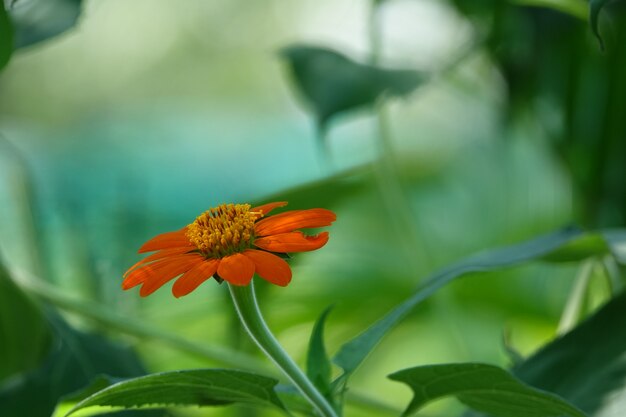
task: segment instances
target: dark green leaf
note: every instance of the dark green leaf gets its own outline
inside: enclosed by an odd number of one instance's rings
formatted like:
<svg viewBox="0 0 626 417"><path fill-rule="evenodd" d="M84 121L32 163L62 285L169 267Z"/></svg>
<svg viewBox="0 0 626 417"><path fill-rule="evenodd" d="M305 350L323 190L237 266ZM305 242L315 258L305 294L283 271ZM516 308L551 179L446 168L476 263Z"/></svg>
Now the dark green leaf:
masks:
<svg viewBox="0 0 626 417"><path fill-rule="evenodd" d="M52 335L40 308L22 292L13 281L4 267L0 263L0 359L0 383L12 375L32 369L38 366L48 352Z"/></svg>
<svg viewBox="0 0 626 417"><path fill-rule="evenodd" d="M626 401L626 328L623 321L626 316L626 294L622 294L612 300L591 317L564 336L552 342L514 369L513 373L527 383L539 388L553 392L567 399L589 414L599 416L615 416L622 415Z"/></svg>
<svg viewBox="0 0 626 417"><path fill-rule="evenodd" d="M307 374L316 387L328 398L330 398L331 388L330 389L331 377L331 363L326 351L323 337L325 321L332 308L328 307L321 315L314 326L309 343L309 348L307 358Z"/></svg>
<svg viewBox="0 0 626 417"><path fill-rule="evenodd" d="M412 414L431 401L444 397L453 396L471 408L500 417L585 417L584 413L556 395L530 387L514 377L504 370L495 366L483 364L466 363L424 366L407 369L395 373L389 376L393 380L405 383L413 390L414 396L411 402L403 414L404 417Z"/></svg>
<svg viewBox="0 0 626 417"><path fill-rule="evenodd" d="M0 416L5 417L47 417L51 415L59 398L83 388L100 374L107 374L119 377L130 377L144 374L145 372L136 356L131 350L112 343L100 336L76 331L70 327L52 311L48 310L45 316L53 331L53 340L52 347L38 368L32 369L6 381L0 388ZM24 349L41 342L33 339L25 342ZM156 417L162 414L154 411L147 414L141 414L145 417ZM16 321L14 315L10 317Z"/></svg>
<svg viewBox="0 0 626 417"><path fill-rule="evenodd" d="M604 49L604 43L599 31L599 18L600 12L605 5L610 1L608 0L589 0L589 17L590 21L591 29L593 33L597 38L599 42L602 49Z"/></svg>
<svg viewBox="0 0 626 417"><path fill-rule="evenodd" d="M109 406L125 408L147 406L173 406L177 405L198 406L212 406L238 403L262 406L273 406L284 409L274 390L278 380L242 371L219 369L198 369L192 370L168 372L149 375L120 382L104 389L90 396L76 405L67 415L90 406Z"/></svg>
<svg viewBox="0 0 626 417"><path fill-rule="evenodd" d="M610 246L611 252L617 261L622 264L626 264L626 229L612 229L603 231L603 235L606 240Z"/></svg>
<svg viewBox="0 0 626 417"><path fill-rule="evenodd" d="M372 107L378 99L384 95L393 96L404 96L409 94L425 81L425 75L413 70L389 70L358 63L335 51L319 47L299 45L294 45L284 49L280 52L288 61L296 85L314 112L320 129L325 130L330 119L340 113L366 107Z"/></svg>
<svg viewBox="0 0 626 417"><path fill-rule="evenodd" d="M82 0L32 0L16 2L10 10L10 14L14 25L14 29L15 49L32 45L58 35L73 27L76 23L80 15Z"/></svg>
<svg viewBox="0 0 626 417"><path fill-rule="evenodd" d="M12 54L13 48L13 30L9 19L6 11L3 4L0 4L0 70L6 66L9 61Z"/></svg>
<svg viewBox="0 0 626 417"><path fill-rule="evenodd" d="M429 277L416 293L358 336L343 345L333 360L346 374L350 374L359 366L369 353L394 326L403 319L418 305L444 286L457 278L473 272L489 271L520 264L547 256L560 248L585 235L579 229L568 228L563 230L515 245L490 251L473 256L442 270Z"/></svg>

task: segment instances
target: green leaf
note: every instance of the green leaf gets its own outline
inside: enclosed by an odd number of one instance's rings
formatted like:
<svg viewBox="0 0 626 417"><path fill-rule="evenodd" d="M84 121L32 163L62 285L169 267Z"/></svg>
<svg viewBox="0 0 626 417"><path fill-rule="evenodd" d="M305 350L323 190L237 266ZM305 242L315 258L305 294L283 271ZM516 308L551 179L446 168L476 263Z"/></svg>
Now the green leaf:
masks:
<svg viewBox="0 0 626 417"><path fill-rule="evenodd" d="M605 5L610 1L608 0L589 0L589 18L592 32L598 40L600 44L601 49L604 49L604 43L599 31L599 18L600 12Z"/></svg>
<svg viewBox="0 0 626 417"><path fill-rule="evenodd" d="M75 25L80 15L82 2L81 0L32 0L30 1L22 1L16 2L10 10L10 14L13 22L14 29L15 49L29 46L59 35L71 28Z"/></svg>
<svg viewBox="0 0 626 417"><path fill-rule="evenodd" d="M564 262L581 261L594 256L599 256L607 254L610 252L609 246L603 234L599 233L589 233L571 241L554 251L553 251L542 258L543 260L553 262Z"/></svg>
<svg viewBox="0 0 626 417"><path fill-rule="evenodd" d="M7 378L15 374L35 368L40 364L49 350L52 338L52 334L41 310L33 301L29 299L13 281L4 267L0 263L0 359L0 383Z"/></svg>
<svg viewBox="0 0 626 417"><path fill-rule="evenodd" d="M330 399L331 389L331 363L325 348L323 333L326 319L332 308L332 306L326 309L321 315L314 326L309 343L309 348L307 358L307 376L322 393L326 397Z"/></svg>
<svg viewBox="0 0 626 417"><path fill-rule="evenodd" d="M622 415L622 411L612 414L618 409L622 410L626 400L626 329L623 322L626 315L626 294L622 294L613 299L588 319L567 334L555 340L513 369L513 373L522 380L538 388L553 392L570 401L589 414L597 416Z"/></svg>
<svg viewBox="0 0 626 417"><path fill-rule="evenodd" d="M498 367L486 364L466 363L423 366L407 369L391 374L389 378L409 385L415 395L402 416L409 416L431 401L449 396L455 396L459 401L476 410L500 417L586 417L583 412L556 395L530 387L514 377L506 371Z"/></svg>
<svg viewBox="0 0 626 417"><path fill-rule="evenodd" d="M418 305L444 286L458 278L473 272L489 271L517 265L547 256L567 244L583 236L583 232L574 228L568 228L515 245L490 251L470 257L438 272L427 278L416 293L362 333L342 346L332 361L342 368L346 374L352 373L362 362L370 352L391 329L404 318Z"/></svg>
<svg viewBox="0 0 626 417"><path fill-rule="evenodd" d="M3 4L0 4L0 70L6 66L9 61L12 54L13 48L13 30L8 16Z"/></svg>
<svg viewBox="0 0 626 417"><path fill-rule="evenodd" d="M588 16L587 5L586 1L582 0L508 0L515 4L526 6L540 7L553 9L561 12L569 14L580 19L586 20Z"/></svg>
<svg viewBox="0 0 626 417"><path fill-rule="evenodd" d="M282 50L281 55L287 59L297 88L301 93L315 114L319 128L323 131L327 128L328 122L335 116L341 113L361 108L372 107L382 95L391 96L406 96L414 90L425 81L425 74L412 70L391 70L358 63L335 51L316 46L293 45Z"/></svg>
<svg viewBox="0 0 626 417"><path fill-rule="evenodd" d="M274 379L251 373L240 371L221 369L197 369L191 370L169 372L154 374L119 382L92 395L77 404L67 415L68 416L79 410L92 406L109 406L126 408L148 406L173 406L177 405L196 406L213 406L239 403L260 406L273 406L284 409L274 389L278 381Z"/></svg>
<svg viewBox="0 0 626 417"><path fill-rule="evenodd" d="M38 367L22 373L0 385L0 416L5 417L50 416L60 398L84 387L100 374L107 374L119 377L132 377L146 373L132 350L113 343L100 336L76 331L52 310L46 309L44 316L52 331L52 343ZM24 343L21 347L26 351L32 347L41 347L41 340L36 339L36 328L29 329L26 322L15 320L21 312L17 310L12 312L8 319L21 324L27 335L32 331L31 338L17 339ZM145 417L160 417L162 413L154 412L141 415ZM0 305L3 321L6 316L3 310L5 305L4 300ZM0 349L6 344L3 338L0 342ZM17 297L25 297L18 292L13 294ZM0 297L6 293L1 290ZM6 342L13 342L10 338Z"/></svg>

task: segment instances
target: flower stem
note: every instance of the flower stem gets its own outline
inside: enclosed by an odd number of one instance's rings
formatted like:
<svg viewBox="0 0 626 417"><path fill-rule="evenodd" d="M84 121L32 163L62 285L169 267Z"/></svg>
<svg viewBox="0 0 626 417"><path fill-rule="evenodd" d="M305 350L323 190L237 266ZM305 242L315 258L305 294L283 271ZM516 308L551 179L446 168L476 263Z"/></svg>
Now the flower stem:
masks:
<svg viewBox="0 0 626 417"><path fill-rule="evenodd" d="M284 350L269 329L264 320L257 304L253 282L246 286L237 286L228 284L229 290L238 315L244 327L250 336L261 349L285 374L303 395L317 410L323 417L337 417L337 413L330 404Z"/></svg>

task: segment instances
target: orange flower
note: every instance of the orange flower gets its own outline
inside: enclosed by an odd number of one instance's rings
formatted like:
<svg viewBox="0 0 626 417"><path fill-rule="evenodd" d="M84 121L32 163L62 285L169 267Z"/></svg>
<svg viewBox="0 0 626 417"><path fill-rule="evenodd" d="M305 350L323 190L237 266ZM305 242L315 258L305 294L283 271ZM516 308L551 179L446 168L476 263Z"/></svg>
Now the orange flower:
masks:
<svg viewBox="0 0 626 417"><path fill-rule="evenodd" d="M319 249L328 242L328 231L314 236L305 236L299 229L329 226L337 217L332 211L320 208L290 211L264 218L273 209L285 206L288 202L276 202L253 208L248 204L224 204L208 210L196 218L194 222L180 230L161 234L149 240L139 249L139 253L157 251L134 265L125 273L122 288L126 290L141 284L140 295L147 296L171 280L182 274L173 285L172 292L177 298L188 294L212 276L235 285L244 286L249 284L254 274L276 285L285 286L291 281L292 272L286 261L272 252L285 256L288 252L301 252Z"/></svg>

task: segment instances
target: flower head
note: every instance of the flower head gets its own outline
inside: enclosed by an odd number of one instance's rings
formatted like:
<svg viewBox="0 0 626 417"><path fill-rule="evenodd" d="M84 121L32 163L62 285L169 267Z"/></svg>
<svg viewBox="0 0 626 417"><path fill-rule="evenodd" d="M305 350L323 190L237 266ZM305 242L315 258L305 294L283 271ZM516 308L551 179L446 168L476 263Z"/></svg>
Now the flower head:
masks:
<svg viewBox="0 0 626 417"><path fill-rule="evenodd" d="M319 208L289 211L266 217L271 210L285 206L287 202L275 202L253 208L248 204L222 204L203 213L190 224L180 230L161 234L149 240L139 249L139 253L154 252L134 265L125 273L122 288L126 290L141 285L140 296L147 296L174 278L180 276L173 285L172 292L177 297L188 294L212 276L219 280L224 280L234 285L248 285L255 273L265 280L280 286L285 286L290 282L292 274L289 265L280 255L284 256L288 253L317 250L328 242L328 231L309 237L298 230L328 226L337 218L332 211Z"/></svg>

